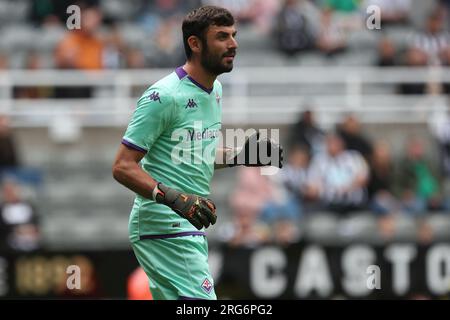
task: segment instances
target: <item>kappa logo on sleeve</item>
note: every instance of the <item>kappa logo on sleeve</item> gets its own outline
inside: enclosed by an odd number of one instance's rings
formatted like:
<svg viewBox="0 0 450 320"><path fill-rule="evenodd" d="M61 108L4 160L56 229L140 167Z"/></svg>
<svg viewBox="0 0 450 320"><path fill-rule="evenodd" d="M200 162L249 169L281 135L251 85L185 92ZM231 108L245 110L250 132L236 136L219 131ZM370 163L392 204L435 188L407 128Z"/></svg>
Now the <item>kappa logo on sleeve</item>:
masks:
<svg viewBox="0 0 450 320"><path fill-rule="evenodd" d="M148 97L149 100L152 101L159 101L159 103L161 103L160 96L159 98L159 93L155 91L153 91Z"/></svg>
<svg viewBox="0 0 450 320"><path fill-rule="evenodd" d="M204 291L209 294L211 293L213 286L211 282L206 278L205 279L202 284L201 286Z"/></svg>

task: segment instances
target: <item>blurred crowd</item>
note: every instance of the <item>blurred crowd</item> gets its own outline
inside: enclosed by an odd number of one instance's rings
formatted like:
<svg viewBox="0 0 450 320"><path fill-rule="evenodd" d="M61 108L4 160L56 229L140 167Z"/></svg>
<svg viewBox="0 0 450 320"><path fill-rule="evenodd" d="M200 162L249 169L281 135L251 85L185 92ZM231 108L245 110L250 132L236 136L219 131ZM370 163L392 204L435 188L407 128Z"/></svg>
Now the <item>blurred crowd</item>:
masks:
<svg viewBox="0 0 450 320"><path fill-rule="evenodd" d="M180 30L181 22L186 12L203 4L223 5L231 10L242 26L250 26L262 43L266 42L287 59L310 52L330 58L352 50L349 43L353 34L366 29L367 7L372 4L381 7L382 30L378 31L379 38L377 59L372 63L380 67L403 66L450 66L450 0L434 0L431 9L423 13L425 21L420 27L411 20L414 0L132 0L131 21L124 21L110 14L113 10L105 10L108 1L96 0L30 0L27 21L35 27L50 30L54 27L64 29L64 34L53 49L51 63L47 64L41 52L29 51L20 68L31 70L49 68L80 70L161 68L174 68L185 61ZM432 129L441 150L439 165L426 157L424 142L418 137L409 137L402 157L394 157L388 141L372 141L366 134L355 116L349 115L332 131L326 132L315 123L313 112L305 112L298 123L292 128L286 167L275 177L261 176L258 169L244 168L240 169L236 192L231 199L235 227L228 240L233 244L258 243L274 240L281 243L296 241L300 236L298 226L309 212L326 211L341 215L368 210L380 218L380 227L385 235L392 229L391 217L398 214L420 216L432 211L450 210L450 120ZM24 198L20 190L20 183L11 176L3 173L20 166L6 117L0 117L0 165L3 179L2 188L0 226L1 243L14 247L33 248L28 239L33 239L37 247L39 237L35 209ZM71 87L41 87L17 87L14 91L15 98L44 98L93 97L92 88L87 86ZM402 94L450 93L450 83L406 83L398 86L397 91ZM81 7L81 30L66 29L67 9L72 3ZM403 26L411 29L410 37L401 45L390 36L390 26ZM124 29L131 24L146 35L145 41L129 41ZM11 54L0 51L0 70L11 69Z"/></svg>
<svg viewBox="0 0 450 320"><path fill-rule="evenodd" d="M111 69L172 68L182 64L185 60L180 28L185 13L201 5L208 4L225 6L231 10L241 26L249 26L256 36L288 59L306 52L315 52L330 58L353 49L348 42L356 33L367 31L366 22L369 16L365 9L372 5L380 6L382 30L376 31L379 39L378 48L372 48L379 53L373 64L379 66L405 66L450 65L449 0L435 0L423 14L423 22L419 25L413 23L411 17L413 0L245 0L240 1L232 0L134 0L132 4L131 21L123 21L106 10L107 2L99 0L29 0L28 21L38 28L50 30L54 27L64 30L64 34L53 49L52 63L44 63L44 53L33 50L28 53L20 66L24 69L33 70L48 68L88 70ZM80 97L92 97L92 87L33 88L21 87L15 89L15 98ZM398 86L398 92L403 94L450 93L450 84L406 83ZM77 4L81 9L81 29L69 30L65 25L69 15L65 10L72 4ZM411 30L408 38L400 44L391 37L390 26L403 25ZM0 51L0 70L11 67L8 54ZM131 23L134 27L130 33L125 30ZM145 36L139 38L142 32Z"/></svg>
<svg viewBox="0 0 450 320"><path fill-rule="evenodd" d="M313 111L305 111L298 122L291 128L287 161L284 167L275 175L262 175L258 168L250 168L242 167L239 172L237 182L230 197L230 204L233 212L230 227L224 239L234 245L255 245L268 242L287 244L298 241L301 236L299 227L303 224L304 218L321 212L344 218L354 215L371 213L378 221L379 235L388 241L395 231L394 222L399 215L405 215L418 220L429 214L450 212L450 119L444 119L430 129L433 133L440 150L438 159L427 152L426 142L419 136L408 136L399 155L394 155L390 141L371 139L355 115L348 114L332 130L324 131L315 123ZM428 226L422 222L417 235L419 241L430 241L433 237Z"/></svg>
<svg viewBox="0 0 450 320"><path fill-rule="evenodd" d="M379 59L373 63L381 66L442 64L447 66L450 62L449 15L449 0L435 0L430 2L429 9L422 13L424 22L412 22L413 0L240 0L132 0L132 11L127 17L132 21L123 21L110 10L105 10L108 6L107 1L95 0L30 0L27 21L40 28L62 27L67 32L55 47L52 67L66 69L102 69L160 67L174 67L184 61L180 28L185 13L199 6L209 4L224 6L230 9L241 26L251 26L261 41L272 43L274 48L289 57L307 51L315 51L331 57L349 49L349 41L355 32L367 30L368 14L365 10L372 5L377 5L381 11L381 24L379 48ZM407 44L400 47L390 38L389 27L399 25L410 28L411 32ZM67 30L66 23L69 16L66 10L71 4L77 4L81 9L81 30ZM146 34L145 43L131 43L124 34L125 23L131 23ZM41 68L40 55L31 51L21 67L32 69ZM8 56L0 53L0 66L4 68L8 66Z"/></svg>
<svg viewBox="0 0 450 320"><path fill-rule="evenodd" d="M21 180L20 163L14 135L10 127L9 120L6 116L0 114L0 252L15 251L21 251L26 252L36 250L41 246L41 236L39 228L39 216L35 207L27 198L23 189L23 180Z"/></svg>

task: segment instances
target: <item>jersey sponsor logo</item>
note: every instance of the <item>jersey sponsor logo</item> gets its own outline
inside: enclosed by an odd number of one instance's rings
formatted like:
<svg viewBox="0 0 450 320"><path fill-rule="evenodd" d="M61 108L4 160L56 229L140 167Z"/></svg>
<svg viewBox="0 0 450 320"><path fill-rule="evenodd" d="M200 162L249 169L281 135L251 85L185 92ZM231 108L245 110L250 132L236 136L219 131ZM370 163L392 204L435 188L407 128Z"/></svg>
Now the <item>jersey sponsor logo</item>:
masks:
<svg viewBox="0 0 450 320"><path fill-rule="evenodd" d="M206 139L215 139L219 137L220 131L217 129L210 129L206 128L202 130L204 131L188 130L187 131L186 141L198 141Z"/></svg>
<svg viewBox="0 0 450 320"><path fill-rule="evenodd" d="M171 132L171 141L176 142L176 145L172 147L171 156L171 160L174 165L185 164L201 164L205 163L209 165L214 163L216 156L216 148L220 134L220 122L217 122L208 126L208 128L203 128L203 121L193 121L193 124L189 123L189 128L178 128Z"/></svg>
<svg viewBox="0 0 450 320"><path fill-rule="evenodd" d="M189 109L188 108L190 109L198 107L197 103L193 100L195 99L188 99L188 101L185 107L185 109Z"/></svg>
<svg viewBox="0 0 450 320"><path fill-rule="evenodd" d="M213 286L211 282L206 278L205 279L202 284L201 286L204 291L209 294L211 293Z"/></svg>
<svg viewBox="0 0 450 320"><path fill-rule="evenodd" d="M159 98L159 93L155 91L153 91L148 97L149 100L152 101L159 101L159 103L161 103L160 96Z"/></svg>

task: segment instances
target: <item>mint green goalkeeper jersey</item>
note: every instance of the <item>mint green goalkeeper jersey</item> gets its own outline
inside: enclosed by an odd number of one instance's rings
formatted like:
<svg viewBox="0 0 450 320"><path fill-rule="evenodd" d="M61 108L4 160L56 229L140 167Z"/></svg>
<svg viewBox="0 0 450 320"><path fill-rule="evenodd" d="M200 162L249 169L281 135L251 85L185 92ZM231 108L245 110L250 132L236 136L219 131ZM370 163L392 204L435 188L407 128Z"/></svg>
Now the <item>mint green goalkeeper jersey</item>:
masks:
<svg viewBox="0 0 450 320"><path fill-rule="evenodd" d="M172 73L148 88L137 102L137 106L121 143L146 154L141 161L141 168L157 181L182 192L208 197L210 190L210 184L214 171L214 163L221 125L221 107L222 88L220 82L216 79L212 90L206 89L189 76L181 66ZM198 230L191 224L168 207L136 194L129 221L129 235L132 242L142 239L166 238L189 235L199 235L204 234L204 230Z"/></svg>

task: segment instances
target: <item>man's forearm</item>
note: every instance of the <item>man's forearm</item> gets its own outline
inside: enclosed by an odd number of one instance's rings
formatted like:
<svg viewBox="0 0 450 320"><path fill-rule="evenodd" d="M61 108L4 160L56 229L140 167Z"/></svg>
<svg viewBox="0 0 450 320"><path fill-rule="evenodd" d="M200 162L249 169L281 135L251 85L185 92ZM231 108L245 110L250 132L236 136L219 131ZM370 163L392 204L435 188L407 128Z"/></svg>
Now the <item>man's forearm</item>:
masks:
<svg viewBox="0 0 450 320"><path fill-rule="evenodd" d="M144 197L149 199L153 199L152 193L157 183L157 182L138 165L134 163L129 163L125 164L121 164L114 167L113 177L120 183L136 193Z"/></svg>

